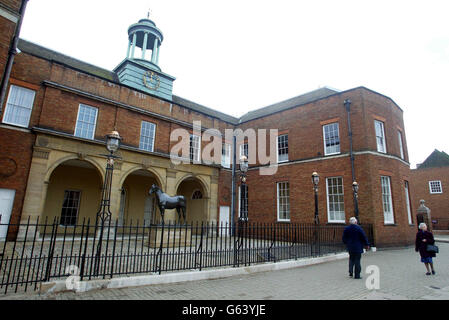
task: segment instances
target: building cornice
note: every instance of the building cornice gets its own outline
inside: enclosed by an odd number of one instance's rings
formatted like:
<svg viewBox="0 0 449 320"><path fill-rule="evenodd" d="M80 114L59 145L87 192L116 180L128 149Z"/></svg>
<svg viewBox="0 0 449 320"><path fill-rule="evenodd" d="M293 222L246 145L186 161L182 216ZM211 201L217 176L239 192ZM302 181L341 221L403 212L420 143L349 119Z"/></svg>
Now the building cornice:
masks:
<svg viewBox="0 0 449 320"><path fill-rule="evenodd" d="M14 23L17 23L19 19L20 15L18 12L16 12L2 3L0 3L0 16L1 16L9 20Z"/></svg>
<svg viewBox="0 0 449 320"><path fill-rule="evenodd" d="M94 139L88 139L77 137L71 134L66 133L45 128L37 127L33 127L31 130L34 132L50 135L63 138L79 141L80 142L93 144L98 145L102 145L105 149L106 142L102 140ZM160 152L152 151L154 152L139 149L135 147L122 144L120 147L121 150L136 152L145 155L154 156L163 158L168 159L172 158L170 154ZM198 165L215 168L220 168L221 166L216 164L196 163L191 164L194 165ZM187 161L190 162L190 159L179 157L175 157L175 161L176 160L183 162Z"/></svg>
<svg viewBox="0 0 449 320"><path fill-rule="evenodd" d="M351 155L348 153L342 153L337 155L325 156L301 159L293 160L279 163L275 164L280 167L281 166L286 166L291 165L311 162L318 161L322 161L340 158L348 157ZM357 151L353 152L353 155L366 155L366 154L383 157L399 161L406 166L410 166L409 163L394 155L389 154L385 154L373 151L365 150L367 151ZM252 166L247 170L256 170L260 168L266 168L271 166L269 165L260 165L256 166Z"/></svg>
<svg viewBox="0 0 449 320"><path fill-rule="evenodd" d="M180 120L143 109L137 107L104 97L97 95L84 91L71 87L60 84L52 81L45 80L42 82L44 86L50 87L75 94L81 96L91 99L95 100L128 110L148 116L161 120L177 124L181 126L186 127L190 129L194 128L193 124ZM205 131L209 129L213 129L217 130L219 129L211 128L201 127L201 131Z"/></svg>

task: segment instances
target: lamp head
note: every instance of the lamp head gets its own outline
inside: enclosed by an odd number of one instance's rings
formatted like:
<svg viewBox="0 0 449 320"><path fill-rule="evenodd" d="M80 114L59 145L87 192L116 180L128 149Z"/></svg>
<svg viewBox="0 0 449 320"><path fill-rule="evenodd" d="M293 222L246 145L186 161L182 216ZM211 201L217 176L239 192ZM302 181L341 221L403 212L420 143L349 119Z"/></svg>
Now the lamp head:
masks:
<svg viewBox="0 0 449 320"><path fill-rule="evenodd" d="M319 182L319 174L317 172L313 172L312 175L312 181L315 187L316 186L317 186Z"/></svg>
<svg viewBox="0 0 449 320"><path fill-rule="evenodd" d="M353 191L356 193L358 193L359 186L357 182L355 180L352 185Z"/></svg>
<svg viewBox="0 0 449 320"><path fill-rule="evenodd" d="M248 160L246 156L244 155L243 154L240 158L240 170L244 173L246 173L248 170Z"/></svg>
<svg viewBox="0 0 449 320"><path fill-rule="evenodd" d="M106 136L106 147L109 152L113 153L119 150L121 142L121 138L122 139L117 131L112 131L111 133Z"/></svg>

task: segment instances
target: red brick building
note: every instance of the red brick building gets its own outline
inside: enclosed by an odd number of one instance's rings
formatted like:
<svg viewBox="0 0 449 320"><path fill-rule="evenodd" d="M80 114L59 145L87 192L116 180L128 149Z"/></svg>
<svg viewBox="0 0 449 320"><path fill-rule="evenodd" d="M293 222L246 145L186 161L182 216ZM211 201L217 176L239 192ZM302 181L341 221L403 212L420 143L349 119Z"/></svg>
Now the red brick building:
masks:
<svg viewBox="0 0 449 320"><path fill-rule="evenodd" d="M2 151L0 190L13 190L14 196L9 222L35 221L39 218L61 216L60 224L70 225L83 218L95 216L100 199L101 188L105 173L105 135L116 129L123 138L112 181L111 210L113 217L122 223L131 219L156 220L154 200L147 194L151 184L156 183L170 194L184 194L188 199L188 220L229 222L245 216L249 221L287 224L314 221L314 194L311 177L314 170L321 176L318 188L318 210L320 224L343 224L356 213L352 183L357 180L359 187L357 203L361 222L373 224L377 246L405 245L412 243L416 229L410 203L410 173L402 109L390 98L363 87L344 91L322 88L246 114L239 119L171 94L174 78L162 72L158 64L159 47L163 40L162 33L150 19L142 19L128 29L129 46L126 58L112 71L99 68L24 40L17 43L21 53L16 55L7 88L7 94L0 116L0 147ZM232 172L229 163L232 152L224 143L221 165L202 162L175 165L170 159L170 151L177 142L169 138L174 129L182 128L190 133L190 159L198 159L207 142L195 135L193 121L201 121L202 130L215 129L225 137L225 129L277 129L277 172L272 175L261 175L259 157L249 164L246 193L236 186L235 218L230 217ZM2 38L2 44L5 48L10 38ZM8 1L1 0L2 5L7 7ZM239 145L237 151L246 150ZM245 202L239 199L243 193Z"/></svg>
<svg viewBox="0 0 449 320"><path fill-rule="evenodd" d="M431 210L431 219L433 222L433 228L440 230L449 230L449 194L447 189L449 186L449 155L442 151L434 150L426 159L423 163L419 164L416 169L411 170L410 174L411 178L411 186L413 191L412 196L412 202L415 210L417 209L421 200L425 200L425 206Z"/></svg>

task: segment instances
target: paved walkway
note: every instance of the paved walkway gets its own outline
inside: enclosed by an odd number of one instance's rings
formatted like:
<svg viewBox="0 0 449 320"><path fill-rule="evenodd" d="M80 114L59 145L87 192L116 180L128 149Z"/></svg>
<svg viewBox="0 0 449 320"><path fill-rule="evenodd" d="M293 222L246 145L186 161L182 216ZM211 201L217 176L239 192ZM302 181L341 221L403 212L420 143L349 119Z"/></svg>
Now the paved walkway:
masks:
<svg viewBox="0 0 449 320"><path fill-rule="evenodd" d="M399 249L380 250L365 254L362 259L362 265L365 274L366 266L377 265L380 272L380 288L376 290L368 290L366 285L369 275L363 274L363 279L357 280L348 277L346 259L317 265L285 270L259 273L222 279L200 281L129 288L96 290L83 293L67 292L42 296L36 294L0 296L0 299L27 299L38 300L49 299L104 300L120 299L179 300L255 300L270 299L293 300L310 299L314 300L327 299L336 300L359 299L393 300L412 299L449 299L449 243L439 241L440 253L435 260L436 276L425 276L425 266L419 262L419 256L412 247Z"/></svg>

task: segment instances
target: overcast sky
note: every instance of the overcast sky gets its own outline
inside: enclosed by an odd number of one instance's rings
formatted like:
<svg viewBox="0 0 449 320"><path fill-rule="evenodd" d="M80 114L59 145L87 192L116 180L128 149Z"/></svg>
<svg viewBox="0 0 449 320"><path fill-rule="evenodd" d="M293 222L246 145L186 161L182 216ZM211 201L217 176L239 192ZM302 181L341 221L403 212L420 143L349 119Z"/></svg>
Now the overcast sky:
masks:
<svg viewBox="0 0 449 320"><path fill-rule="evenodd" d="M173 94L234 116L284 100L324 86L344 90L364 86L392 98L403 110L409 155L412 168L423 161L435 149L449 153L449 137L447 129L449 121L449 1L341 1L315 1L211 0L29 0L20 36L25 39L89 63L111 70L125 58L127 47L127 30L130 25L145 17L151 8L150 17L164 34L159 60L162 71L176 77Z"/></svg>

